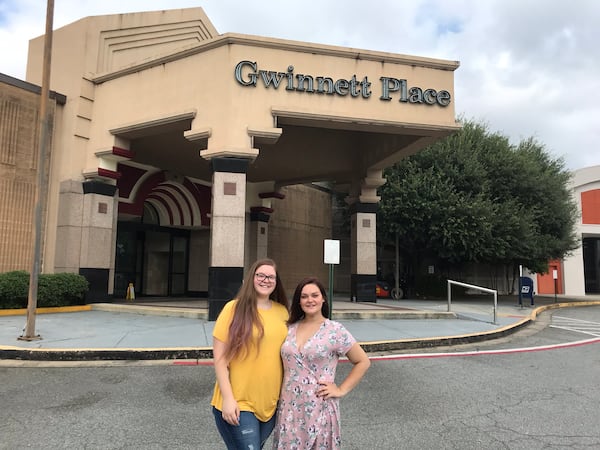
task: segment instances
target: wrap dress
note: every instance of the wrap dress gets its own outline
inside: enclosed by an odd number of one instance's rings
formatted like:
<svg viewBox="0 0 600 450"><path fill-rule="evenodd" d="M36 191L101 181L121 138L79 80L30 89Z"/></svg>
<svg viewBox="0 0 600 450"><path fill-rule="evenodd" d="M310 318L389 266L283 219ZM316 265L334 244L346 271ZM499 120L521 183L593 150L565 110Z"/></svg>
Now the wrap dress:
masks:
<svg viewBox="0 0 600 450"><path fill-rule="evenodd" d="M347 353L356 341L342 324L326 319L315 334L307 340L303 348L298 348L296 342L297 323L290 325L286 339L283 344L281 350L284 372L283 384L277 414L277 422L273 435L273 449L341 449L339 398L324 399L317 396L318 381L334 382L339 358Z"/></svg>

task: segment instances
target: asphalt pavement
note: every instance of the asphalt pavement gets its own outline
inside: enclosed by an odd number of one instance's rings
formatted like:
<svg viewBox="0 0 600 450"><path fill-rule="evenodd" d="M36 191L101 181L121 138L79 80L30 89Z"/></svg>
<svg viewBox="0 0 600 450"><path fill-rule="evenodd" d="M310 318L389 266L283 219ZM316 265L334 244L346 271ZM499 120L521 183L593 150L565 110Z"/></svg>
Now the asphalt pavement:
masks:
<svg viewBox="0 0 600 450"><path fill-rule="evenodd" d="M36 310L33 332L26 336L27 316L25 310L0 310L0 359L55 361L108 360L211 359L212 355L212 330L215 322L208 321L208 300L194 299L138 299L132 302L98 303L77 307ZM491 296L454 300L407 300L378 299L376 303L358 303L339 298L334 299L332 307L333 319L341 322L360 343L368 353L453 345L499 338L533 322L539 313L549 308L600 305L600 296L570 297L536 297L534 306L528 300L519 305L517 297L502 297L495 303Z"/></svg>

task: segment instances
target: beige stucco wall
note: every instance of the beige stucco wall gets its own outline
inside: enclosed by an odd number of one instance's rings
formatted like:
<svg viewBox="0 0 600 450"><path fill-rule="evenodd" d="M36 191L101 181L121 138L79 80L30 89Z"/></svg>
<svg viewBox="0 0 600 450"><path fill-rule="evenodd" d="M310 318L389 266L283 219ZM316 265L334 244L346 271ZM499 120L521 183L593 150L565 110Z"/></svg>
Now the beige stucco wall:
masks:
<svg viewBox="0 0 600 450"><path fill-rule="evenodd" d="M331 239L331 198L329 194L309 186L298 185L285 188L281 191L285 194L285 199L274 202L274 211L269 222L269 256L275 260L287 291L292 294L297 283L306 276L317 276L328 286L328 266L323 263L324 239Z"/></svg>
<svg viewBox="0 0 600 450"><path fill-rule="evenodd" d="M51 88L67 95L69 100L65 108L65 120L59 132L69 156L56 165L56 177L61 180L68 179L82 179L82 173L92 159L91 167L98 167L94 154L98 149L88 145L90 130L94 121L102 128L104 117L112 115L117 107L123 107L122 103L113 104L106 110L94 111L94 84L88 80L93 75L112 71L159 55L168 54L213 37L217 32L201 8L191 8L112 15L87 17L54 31L52 59ZM27 81L37 84L41 83L44 40L42 35L30 41L26 76Z"/></svg>
<svg viewBox="0 0 600 450"><path fill-rule="evenodd" d="M207 157L224 154L256 156L256 151L251 149L251 139L247 129L271 129L273 125L273 110L298 112L314 116L333 117L384 123L407 124L417 127L456 127L454 116L454 103L445 108L420 105L404 104L398 101L383 101L378 98L377 87L373 87L374 94L368 99L289 92L281 87L277 90L260 87L251 88L242 86L234 80L234 66L240 61L249 58L268 70L284 70L288 62L303 73L317 75L322 74L335 78L349 78L355 73L368 75L375 81L381 76L406 77L409 84L445 89L453 94L453 72L391 62L384 64L369 60L351 59L351 54L340 56L327 56L298 52L298 48L289 43L289 49L281 48L252 47L266 40L253 38L246 43L224 45L231 41L223 36L221 46L199 44L197 52L189 56L96 84L94 91L93 120L90 130L85 165L89 169L99 165L94 152L112 147L114 139L109 130L151 121L191 111L196 112L191 131L210 129L208 149L202 153Z"/></svg>

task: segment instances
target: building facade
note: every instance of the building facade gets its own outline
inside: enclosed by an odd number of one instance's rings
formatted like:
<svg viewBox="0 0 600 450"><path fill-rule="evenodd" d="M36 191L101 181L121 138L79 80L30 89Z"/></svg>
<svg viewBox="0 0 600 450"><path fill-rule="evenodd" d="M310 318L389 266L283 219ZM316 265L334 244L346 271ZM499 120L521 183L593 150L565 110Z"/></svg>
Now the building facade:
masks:
<svg viewBox="0 0 600 450"><path fill-rule="evenodd" d="M54 31L50 88L66 97L55 122L47 194L46 227L43 251L46 272L78 272L91 282L90 301L106 301L108 296L121 296L130 282L141 295L174 296L197 294L209 297L209 316L214 318L224 303L236 294L245 269L255 258L274 257L285 280L291 286L307 273L327 277L323 262L323 239L331 238L331 192L344 192L352 217L348 276L350 294L358 300L375 301L377 188L384 183L382 169L457 130L454 103L454 75L458 62L229 33L219 34L201 8L88 17ZM26 80L31 84L41 84L43 36L30 41Z"/></svg>
<svg viewBox="0 0 600 450"><path fill-rule="evenodd" d="M600 294L600 166L593 166L574 171L571 184L574 197L577 203L580 214L576 233L581 240L581 246L562 262L562 268L559 262L555 262L560 287L564 284L564 294L568 295L581 296L588 294ZM552 276L551 272L548 276Z"/></svg>

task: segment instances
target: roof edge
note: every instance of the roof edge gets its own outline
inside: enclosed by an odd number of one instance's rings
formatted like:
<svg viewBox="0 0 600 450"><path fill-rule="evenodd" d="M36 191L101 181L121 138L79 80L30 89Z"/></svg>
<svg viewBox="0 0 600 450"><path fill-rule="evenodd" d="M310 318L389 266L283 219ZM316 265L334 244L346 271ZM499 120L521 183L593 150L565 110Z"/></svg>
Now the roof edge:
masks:
<svg viewBox="0 0 600 450"><path fill-rule="evenodd" d="M41 87L37 85L2 73L0 73L0 82L14 86L28 91L36 94L41 95ZM66 95L50 90L49 92L49 96L51 99L55 99L58 104L64 105L66 102Z"/></svg>
<svg viewBox="0 0 600 450"><path fill-rule="evenodd" d="M164 55L136 64L110 72L98 74L90 74L89 79L94 83L98 84L156 66L181 59L216 48L227 45L244 45L317 54L327 56L334 56L361 60L401 64L441 70L452 71L456 70L460 65L459 61L445 60L368 50L350 48L265 37L232 33L226 33L212 39L207 40L171 54Z"/></svg>

